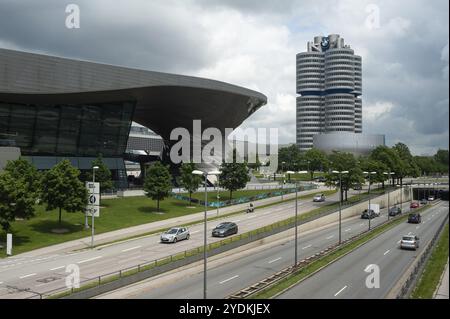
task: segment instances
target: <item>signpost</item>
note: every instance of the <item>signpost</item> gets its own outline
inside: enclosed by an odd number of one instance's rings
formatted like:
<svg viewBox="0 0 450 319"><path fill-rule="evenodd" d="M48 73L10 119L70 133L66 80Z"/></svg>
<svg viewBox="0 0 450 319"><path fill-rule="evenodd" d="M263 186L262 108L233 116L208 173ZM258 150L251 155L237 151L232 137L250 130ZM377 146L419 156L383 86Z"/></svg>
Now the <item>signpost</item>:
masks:
<svg viewBox="0 0 450 319"><path fill-rule="evenodd" d="M86 182L86 186L89 192L88 201L86 209L86 216L91 216L92 218L92 223L91 228L92 232L91 241L91 245L93 248L94 244L94 221L95 217L100 217L100 183L96 182Z"/></svg>
<svg viewBox="0 0 450 319"><path fill-rule="evenodd" d="M6 252L8 256L11 256L12 254L12 234L8 233L7 236L7 247Z"/></svg>

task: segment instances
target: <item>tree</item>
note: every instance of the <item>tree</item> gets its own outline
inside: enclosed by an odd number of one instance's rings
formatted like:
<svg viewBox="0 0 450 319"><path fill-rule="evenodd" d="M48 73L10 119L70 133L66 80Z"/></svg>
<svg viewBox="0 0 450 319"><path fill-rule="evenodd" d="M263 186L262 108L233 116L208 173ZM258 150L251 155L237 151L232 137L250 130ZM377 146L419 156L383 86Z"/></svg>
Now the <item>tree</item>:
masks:
<svg viewBox="0 0 450 319"><path fill-rule="evenodd" d="M387 168L387 169L396 174L392 176L392 184L394 184L395 177L398 180L403 177L406 173L406 167L405 163L401 159L398 153L392 149L386 146L379 146L372 151L368 159L370 159L382 162Z"/></svg>
<svg viewBox="0 0 450 319"><path fill-rule="evenodd" d="M154 163L156 164L150 166L147 170L145 179L144 184L144 189L146 196L152 199L157 201L157 212L160 208L160 201L168 197L172 189L171 178L168 166L165 166L159 162Z"/></svg>
<svg viewBox="0 0 450 319"><path fill-rule="evenodd" d="M407 176L418 177L420 173L420 169L419 168L415 162L413 157L411 154L409 149L407 145L403 143L397 143L393 148L394 151L396 151L400 158L403 162L403 164L405 167L405 171L403 176L401 176L400 184L402 184L402 180L404 176Z"/></svg>
<svg viewBox="0 0 450 319"><path fill-rule="evenodd" d="M97 166L98 168L95 172L95 181L100 183L100 187L101 191L110 190L112 189L114 184L113 184L111 171L110 170L103 161L103 159L102 154L99 154L99 155L96 159L92 161L92 167L93 167ZM93 174L91 170L86 172L86 181L92 181L93 179Z"/></svg>
<svg viewBox="0 0 450 319"><path fill-rule="evenodd" d="M371 176L370 180L372 184L375 183L382 183L382 187L384 188L385 186L385 182L386 178L388 178L384 173L388 173L388 167L383 162L367 158L364 158L360 159L360 166L363 171L372 172L376 172L376 174L372 175Z"/></svg>
<svg viewBox="0 0 450 319"><path fill-rule="evenodd" d="M338 152L334 151L333 153L329 155L330 164L332 170L341 171L348 171L348 174L342 174L342 183L341 196L344 197L346 202L348 198L348 190L356 185L364 182L364 177L361 168L360 168L356 159L353 154L349 153L342 152ZM339 174L327 174L327 184L332 185L339 186Z"/></svg>
<svg viewBox="0 0 450 319"><path fill-rule="evenodd" d="M8 161L4 169L7 173L8 171L14 179L22 179L25 184L26 191L38 195L40 188L40 181L41 177L39 173L35 167L28 161L22 158L12 161Z"/></svg>
<svg viewBox="0 0 450 319"><path fill-rule="evenodd" d="M296 145L292 145L290 146L279 149L278 154L278 169L279 171L283 169L286 170L298 170L299 165L300 165L303 158L303 156L300 151L298 147ZM284 165L281 163L285 162L285 164Z"/></svg>
<svg viewBox="0 0 450 319"><path fill-rule="evenodd" d="M0 174L0 227L6 232L10 230L12 222L17 218L29 219L35 215L35 206L37 198L37 192L30 191L30 185L28 180L28 176L25 175L20 178L16 178L10 171L6 171Z"/></svg>
<svg viewBox="0 0 450 319"><path fill-rule="evenodd" d="M197 167L195 163L183 163L180 168L180 181L183 188L189 192L189 201L191 204L192 198L192 193L197 191L201 182L202 182L202 178L201 176L192 174L193 171L197 169Z"/></svg>
<svg viewBox="0 0 450 319"><path fill-rule="evenodd" d="M221 166L221 173L220 177L221 185L226 189L230 191L230 200L232 197L232 192L244 188L250 180L249 172L246 163L237 163L236 158L236 150L233 150L233 163L227 163L224 161Z"/></svg>
<svg viewBox="0 0 450 319"><path fill-rule="evenodd" d="M79 180L80 171L71 165L71 163L67 160L63 160L56 165L51 169L45 172L42 179L42 200L46 205L46 210L49 211L55 209L59 209L59 217L58 221L61 225L62 215L62 210L72 213L85 211L88 195L88 191L83 183Z"/></svg>
<svg viewBox="0 0 450 319"><path fill-rule="evenodd" d="M311 177L311 181L314 177L314 171L323 170L327 168L328 166L328 160L326 154L318 149L312 148L306 152L304 156L306 161L310 162L309 163L308 167L310 172Z"/></svg>
<svg viewBox="0 0 450 319"><path fill-rule="evenodd" d="M434 154L434 159L439 163L448 166L449 160L449 152L450 151L446 150L439 149L435 155Z"/></svg>

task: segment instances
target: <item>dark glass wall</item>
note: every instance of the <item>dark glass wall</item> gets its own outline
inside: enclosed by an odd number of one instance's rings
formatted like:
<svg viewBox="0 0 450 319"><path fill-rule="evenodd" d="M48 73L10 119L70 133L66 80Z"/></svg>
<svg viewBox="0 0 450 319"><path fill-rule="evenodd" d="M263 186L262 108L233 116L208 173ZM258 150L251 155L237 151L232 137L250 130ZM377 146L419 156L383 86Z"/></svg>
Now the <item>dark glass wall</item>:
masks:
<svg viewBox="0 0 450 319"><path fill-rule="evenodd" d="M41 105L0 103L0 140L12 142L21 148L22 155L36 156L40 155L59 156L96 156L100 153L107 157L122 157L125 151L135 105L134 102L124 102L84 105Z"/></svg>

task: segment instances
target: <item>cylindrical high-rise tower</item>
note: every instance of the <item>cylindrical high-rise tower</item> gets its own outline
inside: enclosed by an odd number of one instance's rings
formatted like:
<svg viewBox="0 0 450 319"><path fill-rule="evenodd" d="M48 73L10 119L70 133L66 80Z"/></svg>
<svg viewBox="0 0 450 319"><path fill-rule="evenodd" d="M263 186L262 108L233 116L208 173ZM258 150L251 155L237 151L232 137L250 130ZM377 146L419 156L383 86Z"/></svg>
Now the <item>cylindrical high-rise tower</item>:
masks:
<svg viewBox="0 0 450 319"><path fill-rule="evenodd" d="M335 33L326 37L316 36L313 42L309 42L307 52L297 54L297 94L301 95L297 99L297 144L302 152L313 148L313 136L319 134L342 132L362 133L362 103L359 97L362 93L361 57L356 55L350 47L344 44L344 39Z"/></svg>

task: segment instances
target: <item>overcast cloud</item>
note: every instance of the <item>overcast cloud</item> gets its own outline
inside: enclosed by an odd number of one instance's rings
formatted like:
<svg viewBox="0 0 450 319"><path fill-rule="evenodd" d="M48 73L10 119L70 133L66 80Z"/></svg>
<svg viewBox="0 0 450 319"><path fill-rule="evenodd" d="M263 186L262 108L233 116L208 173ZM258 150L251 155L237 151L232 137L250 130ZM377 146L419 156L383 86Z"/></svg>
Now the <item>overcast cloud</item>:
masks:
<svg viewBox="0 0 450 319"><path fill-rule="evenodd" d="M338 33L363 57L363 132L386 134L389 146L401 141L409 145L415 154L432 154L439 148L448 148L449 114L449 67L448 0L353 0L298 0L160 0L97 1L79 0L68 1L52 0L0 0L0 47L23 50L166 72L206 77L244 86L261 92L268 96L269 103L244 122L243 127L279 127L280 143L295 143L295 54L306 50L306 42L312 40L314 36ZM74 30L65 29L65 6L70 3L79 4L81 12L81 28ZM366 11L371 3L377 6L380 14L379 28L370 27L365 23L370 13Z"/></svg>

